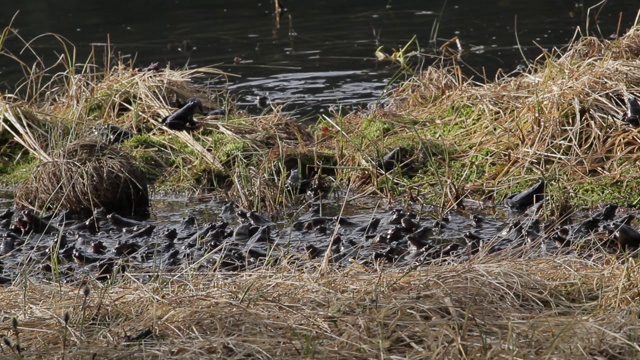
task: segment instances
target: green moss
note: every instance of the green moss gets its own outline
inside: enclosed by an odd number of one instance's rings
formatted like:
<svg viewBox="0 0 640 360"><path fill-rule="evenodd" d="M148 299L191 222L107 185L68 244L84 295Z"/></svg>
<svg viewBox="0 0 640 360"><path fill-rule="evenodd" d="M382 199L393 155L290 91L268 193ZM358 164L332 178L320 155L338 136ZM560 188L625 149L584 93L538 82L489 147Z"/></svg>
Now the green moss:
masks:
<svg viewBox="0 0 640 360"><path fill-rule="evenodd" d="M224 136L220 134L213 136L212 134L210 144L213 145L212 149L212 153L223 163L228 160L235 156L246 152L250 150L250 149L247 143L239 140L230 140Z"/></svg>
<svg viewBox="0 0 640 360"><path fill-rule="evenodd" d="M393 124L385 119L377 118L367 118L362 124L360 131L364 135L371 139L377 139L381 138L388 132L393 128Z"/></svg>
<svg viewBox="0 0 640 360"><path fill-rule="evenodd" d="M11 187L16 186L24 182L31 174L33 170L40 162L29 154L21 157L16 161L7 160L6 157L0 166L0 184L6 187Z"/></svg>
<svg viewBox="0 0 640 360"><path fill-rule="evenodd" d="M605 177L592 178L580 184L576 184L572 189L576 196L572 199L574 203L584 205L591 205L601 203L615 203L626 206L637 207L640 205L640 195L637 191L640 187L640 179L635 176L626 181L613 181L609 178Z"/></svg>

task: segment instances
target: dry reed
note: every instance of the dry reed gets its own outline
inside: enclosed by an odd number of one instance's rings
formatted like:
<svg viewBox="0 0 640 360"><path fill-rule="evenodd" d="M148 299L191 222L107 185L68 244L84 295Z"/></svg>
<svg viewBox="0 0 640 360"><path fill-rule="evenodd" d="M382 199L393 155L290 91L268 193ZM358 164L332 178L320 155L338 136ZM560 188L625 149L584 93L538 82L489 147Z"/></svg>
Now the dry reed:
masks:
<svg viewBox="0 0 640 360"><path fill-rule="evenodd" d="M640 356L637 321L637 287L638 267L634 258L623 261L608 256L597 262L578 259L572 256L521 259L482 256L463 264L445 263L411 270L357 267L320 274L309 264L302 266L292 262L277 268L265 268L240 274L214 273L196 273L185 275L161 275L149 283L138 283L136 274L124 275L116 284L90 283L91 293L85 300L82 288L71 285L32 283L5 288L1 295L5 318L15 317L19 320L20 340L24 356L31 358L89 357L94 353L100 358L144 357L157 358L171 357L184 358L210 357L239 358L478 358L636 358ZM67 338L63 339L64 313L70 316ZM0 330L9 335L11 324L5 320Z"/></svg>
<svg viewBox="0 0 640 360"><path fill-rule="evenodd" d="M93 142L85 141L71 144L50 160L40 163L29 178L16 191L15 200L18 205L42 211L57 210L55 211L68 210L80 214L91 214L95 208L103 208L110 213L116 211L127 214L146 213L149 203L148 186L146 176L130 159L125 153L103 142Z"/></svg>

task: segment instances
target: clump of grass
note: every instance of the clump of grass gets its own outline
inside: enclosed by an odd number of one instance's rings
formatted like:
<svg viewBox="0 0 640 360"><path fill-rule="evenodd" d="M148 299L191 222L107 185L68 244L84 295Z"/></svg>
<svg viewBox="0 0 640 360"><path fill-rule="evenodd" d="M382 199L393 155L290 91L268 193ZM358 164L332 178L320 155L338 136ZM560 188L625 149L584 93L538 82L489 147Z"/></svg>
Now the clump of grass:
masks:
<svg viewBox="0 0 640 360"><path fill-rule="evenodd" d="M103 142L89 142L85 141L71 144L48 161L43 162L35 168L30 178L16 190L16 203L39 211L56 210L70 210L76 213L92 213L93 209L101 207L108 211L117 211L130 214L146 210L149 204L148 186L145 174L133 163L125 153Z"/></svg>

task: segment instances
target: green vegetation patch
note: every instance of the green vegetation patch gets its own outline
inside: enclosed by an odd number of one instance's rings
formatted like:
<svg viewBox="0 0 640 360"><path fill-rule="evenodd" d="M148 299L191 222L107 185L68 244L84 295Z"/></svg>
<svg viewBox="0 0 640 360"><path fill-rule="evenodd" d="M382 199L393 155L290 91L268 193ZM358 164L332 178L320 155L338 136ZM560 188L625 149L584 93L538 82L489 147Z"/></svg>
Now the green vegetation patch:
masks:
<svg viewBox="0 0 640 360"><path fill-rule="evenodd" d="M398 87L385 108L367 112L322 117L308 129L275 108L260 116L248 116L230 106L227 95L198 84L197 79L226 76L214 68L139 72L121 63L104 70L91 59L82 67L69 68L35 93L6 95L0 101L3 110L2 123L4 174L11 173L17 155L27 150L34 161L49 161L53 153L76 141L95 137L96 128L114 124L135 134L117 146L130 155L156 185L166 189L221 189L244 205L254 202L273 205L272 211L288 203L283 187L290 170L305 169L304 176L312 177L321 172L331 178L332 186L350 186L352 191L389 196L417 190L444 201L455 190L457 202L462 198L502 197L541 178L565 188L573 185L577 203L616 201L638 205L631 192L636 182L640 137L636 128L622 121L628 97L640 97L640 74L637 70L637 55L640 51L640 32L636 27L615 41L602 41L587 37L531 66L526 73L479 84L463 76L459 67L429 67ZM225 106L225 116L194 115L199 126L191 131L174 131L162 126L159 120L177 110L179 102L196 96L207 110ZM40 73L25 81L38 89Z"/></svg>

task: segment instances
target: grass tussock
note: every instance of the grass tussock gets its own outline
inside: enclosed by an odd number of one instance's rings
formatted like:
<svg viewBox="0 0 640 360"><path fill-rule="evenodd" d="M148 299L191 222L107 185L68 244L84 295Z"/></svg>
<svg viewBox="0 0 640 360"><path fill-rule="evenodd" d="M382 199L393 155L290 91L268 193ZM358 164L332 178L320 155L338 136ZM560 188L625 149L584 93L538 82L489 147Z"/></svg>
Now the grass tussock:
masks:
<svg viewBox="0 0 640 360"><path fill-rule="evenodd" d="M451 184L462 187L462 193L478 192L498 197L511 190L514 183L528 184L541 177L551 181L554 192L569 194L575 202L586 204L599 201L613 201L636 207L640 199L636 194L640 139L638 129L622 121L628 96L640 97L640 74L637 61L640 51L640 29L636 27L617 40L603 41L590 37L578 39L565 49L545 53L523 73L499 77L494 82L480 83L464 76L459 67L433 66L401 85L392 96L391 106L373 116L394 118L396 123L388 138L389 143L410 140L413 144L419 144L416 154L422 155L428 164L435 161L440 169L437 173ZM426 174L415 180L423 187L427 184L442 188L443 182ZM448 156L432 156L435 143L448 150ZM365 117L358 122L357 131L370 118Z"/></svg>
<svg viewBox="0 0 640 360"><path fill-rule="evenodd" d="M54 156L51 160L42 162L37 166L31 175L16 191L15 199L16 204L44 212L49 210L66 209L79 214L91 214L95 208L103 208L109 212L117 211L122 213L131 214L147 211L149 204L148 186L146 176L131 160L125 153L103 142L86 142L74 142Z"/></svg>
<svg viewBox="0 0 640 360"><path fill-rule="evenodd" d="M5 289L1 294L5 318L0 329L14 344L19 342L22 356L30 358L97 357L116 358L133 356L190 358L208 356L231 358L445 358L639 358L636 302L639 295L637 290L638 266L633 258L621 264L613 257L594 262L568 257L525 259L483 257L464 264L439 264L408 271L354 267L321 274L312 267L301 268L291 263L240 274L211 273L182 275L160 275L145 285L124 274L118 283L90 283L86 289L66 285L24 282ZM11 317L17 318L19 337L13 334ZM7 357L16 353L5 345L2 350Z"/></svg>

